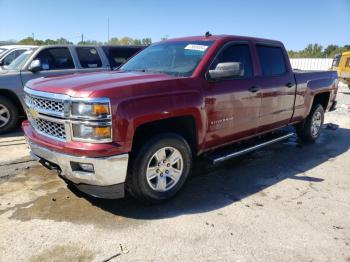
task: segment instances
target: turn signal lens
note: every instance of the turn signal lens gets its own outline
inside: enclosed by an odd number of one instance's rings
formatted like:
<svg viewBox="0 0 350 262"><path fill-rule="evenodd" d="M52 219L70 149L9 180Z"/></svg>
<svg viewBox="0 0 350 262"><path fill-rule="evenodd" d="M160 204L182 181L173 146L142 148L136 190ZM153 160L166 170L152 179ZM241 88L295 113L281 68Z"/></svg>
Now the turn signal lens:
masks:
<svg viewBox="0 0 350 262"><path fill-rule="evenodd" d="M109 126L105 127L95 127L94 129L94 133L95 137L107 138L111 136L111 130Z"/></svg>
<svg viewBox="0 0 350 262"><path fill-rule="evenodd" d="M83 124L74 124L72 125L73 131L73 140L81 140L94 141L99 142L97 141L102 141L106 142L111 140L111 126L95 126Z"/></svg>
<svg viewBox="0 0 350 262"><path fill-rule="evenodd" d="M106 104L93 104L92 107L92 113L97 116L98 115L108 115L110 113L109 110L109 106Z"/></svg>

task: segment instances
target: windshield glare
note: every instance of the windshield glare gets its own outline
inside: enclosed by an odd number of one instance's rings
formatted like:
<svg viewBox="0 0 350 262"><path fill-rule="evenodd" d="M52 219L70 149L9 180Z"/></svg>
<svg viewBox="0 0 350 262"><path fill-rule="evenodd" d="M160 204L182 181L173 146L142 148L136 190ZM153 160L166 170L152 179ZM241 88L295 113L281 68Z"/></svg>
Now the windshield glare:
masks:
<svg viewBox="0 0 350 262"><path fill-rule="evenodd" d="M137 71L163 73L177 76L190 77L203 57L213 43L213 41L184 41L178 42L165 42L152 45L139 53L120 68L123 71Z"/></svg>
<svg viewBox="0 0 350 262"><path fill-rule="evenodd" d="M29 57L34 51L34 48L33 50L29 50L24 52L9 64L6 68L6 69L13 70L21 70L22 67L25 63Z"/></svg>

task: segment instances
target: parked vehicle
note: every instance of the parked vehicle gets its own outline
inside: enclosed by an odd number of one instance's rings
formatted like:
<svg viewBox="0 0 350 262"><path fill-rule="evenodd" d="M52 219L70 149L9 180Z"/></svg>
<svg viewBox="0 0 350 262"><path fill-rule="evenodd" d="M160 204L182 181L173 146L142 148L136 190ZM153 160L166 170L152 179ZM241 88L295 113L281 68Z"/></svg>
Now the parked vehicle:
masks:
<svg viewBox="0 0 350 262"><path fill-rule="evenodd" d="M102 46L102 48L107 56L109 60L110 65L112 69L115 69L119 67L124 64L127 60L146 47L147 46Z"/></svg>
<svg viewBox="0 0 350 262"><path fill-rule="evenodd" d="M0 46L0 70L6 69L7 66L20 55L24 52L36 46L22 45L8 45L6 46Z"/></svg>
<svg viewBox="0 0 350 262"><path fill-rule="evenodd" d="M345 84L347 84L350 89L350 51L340 54L337 54L334 58L332 65L333 70L337 70L339 79L341 81Z"/></svg>
<svg viewBox="0 0 350 262"><path fill-rule="evenodd" d="M320 134L325 112L334 108L338 82L336 72L328 71L320 72L292 71L286 50L281 42L271 40L236 36L212 36L208 34L202 37L189 37L163 41L152 45L135 56L115 72L102 72L34 80L27 83L25 90L29 121L23 122L22 126L33 155L46 167L58 170L63 178L84 192L94 196L106 198L119 198L124 196L125 189L133 196L142 201L154 203L169 199L177 193L188 178L194 156L204 154L216 163L290 137L293 133L275 133L273 138L242 148L219 150L230 144L259 137L288 126L295 126L300 139L309 142L315 141Z"/></svg>
<svg viewBox="0 0 350 262"><path fill-rule="evenodd" d="M100 71L113 69L114 67L119 66L121 61L124 61L145 47L141 46L137 47L109 46L56 46L44 46L29 49L22 54L9 65L6 70L0 71L0 134L8 132L17 126L19 117L25 117L23 94L23 86L29 80L42 77L65 75L75 73Z"/></svg>

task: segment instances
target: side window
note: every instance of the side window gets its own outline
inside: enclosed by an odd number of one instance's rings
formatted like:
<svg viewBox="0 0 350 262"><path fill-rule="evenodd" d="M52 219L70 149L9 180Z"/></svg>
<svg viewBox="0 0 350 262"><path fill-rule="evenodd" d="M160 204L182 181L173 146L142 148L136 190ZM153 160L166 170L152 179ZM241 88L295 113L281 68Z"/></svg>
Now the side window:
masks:
<svg viewBox="0 0 350 262"><path fill-rule="evenodd" d="M60 48L49 48L42 51L37 55L36 59L39 59L41 63L42 69L43 70L49 70L70 69L75 69L72 57L68 48L62 47Z"/></svg>
<svg viewBox="0 0 350 262"><path fill-rule="evenodd" d="M257 49L260 63L262 71L262 74L265 76L282 75L287 72L285 61L284 54L281 48L279 47L267 46L261 45L257 45Z"/></svg>
<svg viewBox="0 0 350 262"><path fill-rule="evenodd" d="M100 58L96 49L97 48L87 47L77 47L76 49L77 53L80 63L83 68L95 68L102 67L102 62Z"/></svg>
<svg viewBox="0 0 350 262"><path fill-rule="evenodd" d="M246 44L241 44L237 45L233 44L233 45L226 47L219 55L212 64L210 68L210 70L215 69L217 65L217 64L221 63L230 62L237 62L241 64L241 68L243 69L242 76L243 77L249 77L253 76L252 62L251 58L250 49L248 45Z"/></svg>
<svg viewBox="0 0 350 262"><path fill-rule="evenodd" d="M345 65L345 67L350 67L350 58L347 58Z"/></svg>

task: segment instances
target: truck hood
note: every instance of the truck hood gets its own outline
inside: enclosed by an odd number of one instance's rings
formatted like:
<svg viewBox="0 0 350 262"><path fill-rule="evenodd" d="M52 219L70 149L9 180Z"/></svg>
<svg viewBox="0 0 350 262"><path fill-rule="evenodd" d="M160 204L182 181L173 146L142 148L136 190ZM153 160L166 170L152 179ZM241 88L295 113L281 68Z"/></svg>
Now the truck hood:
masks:
<svg viewBox="0 0 350 262"><path fill-rule="evenodd" d="M69 75L52 77L40 78L32 80L27 82L26 87L39 91L62 94L68 95L74 97L88 97L93 96L92 94L96 92L100 93L107 90L114 89L119 87L132 86L148 83L174 79L174 77L164 74L155 73L135 72L108 71L87 73L78 73Z"/></svg>

